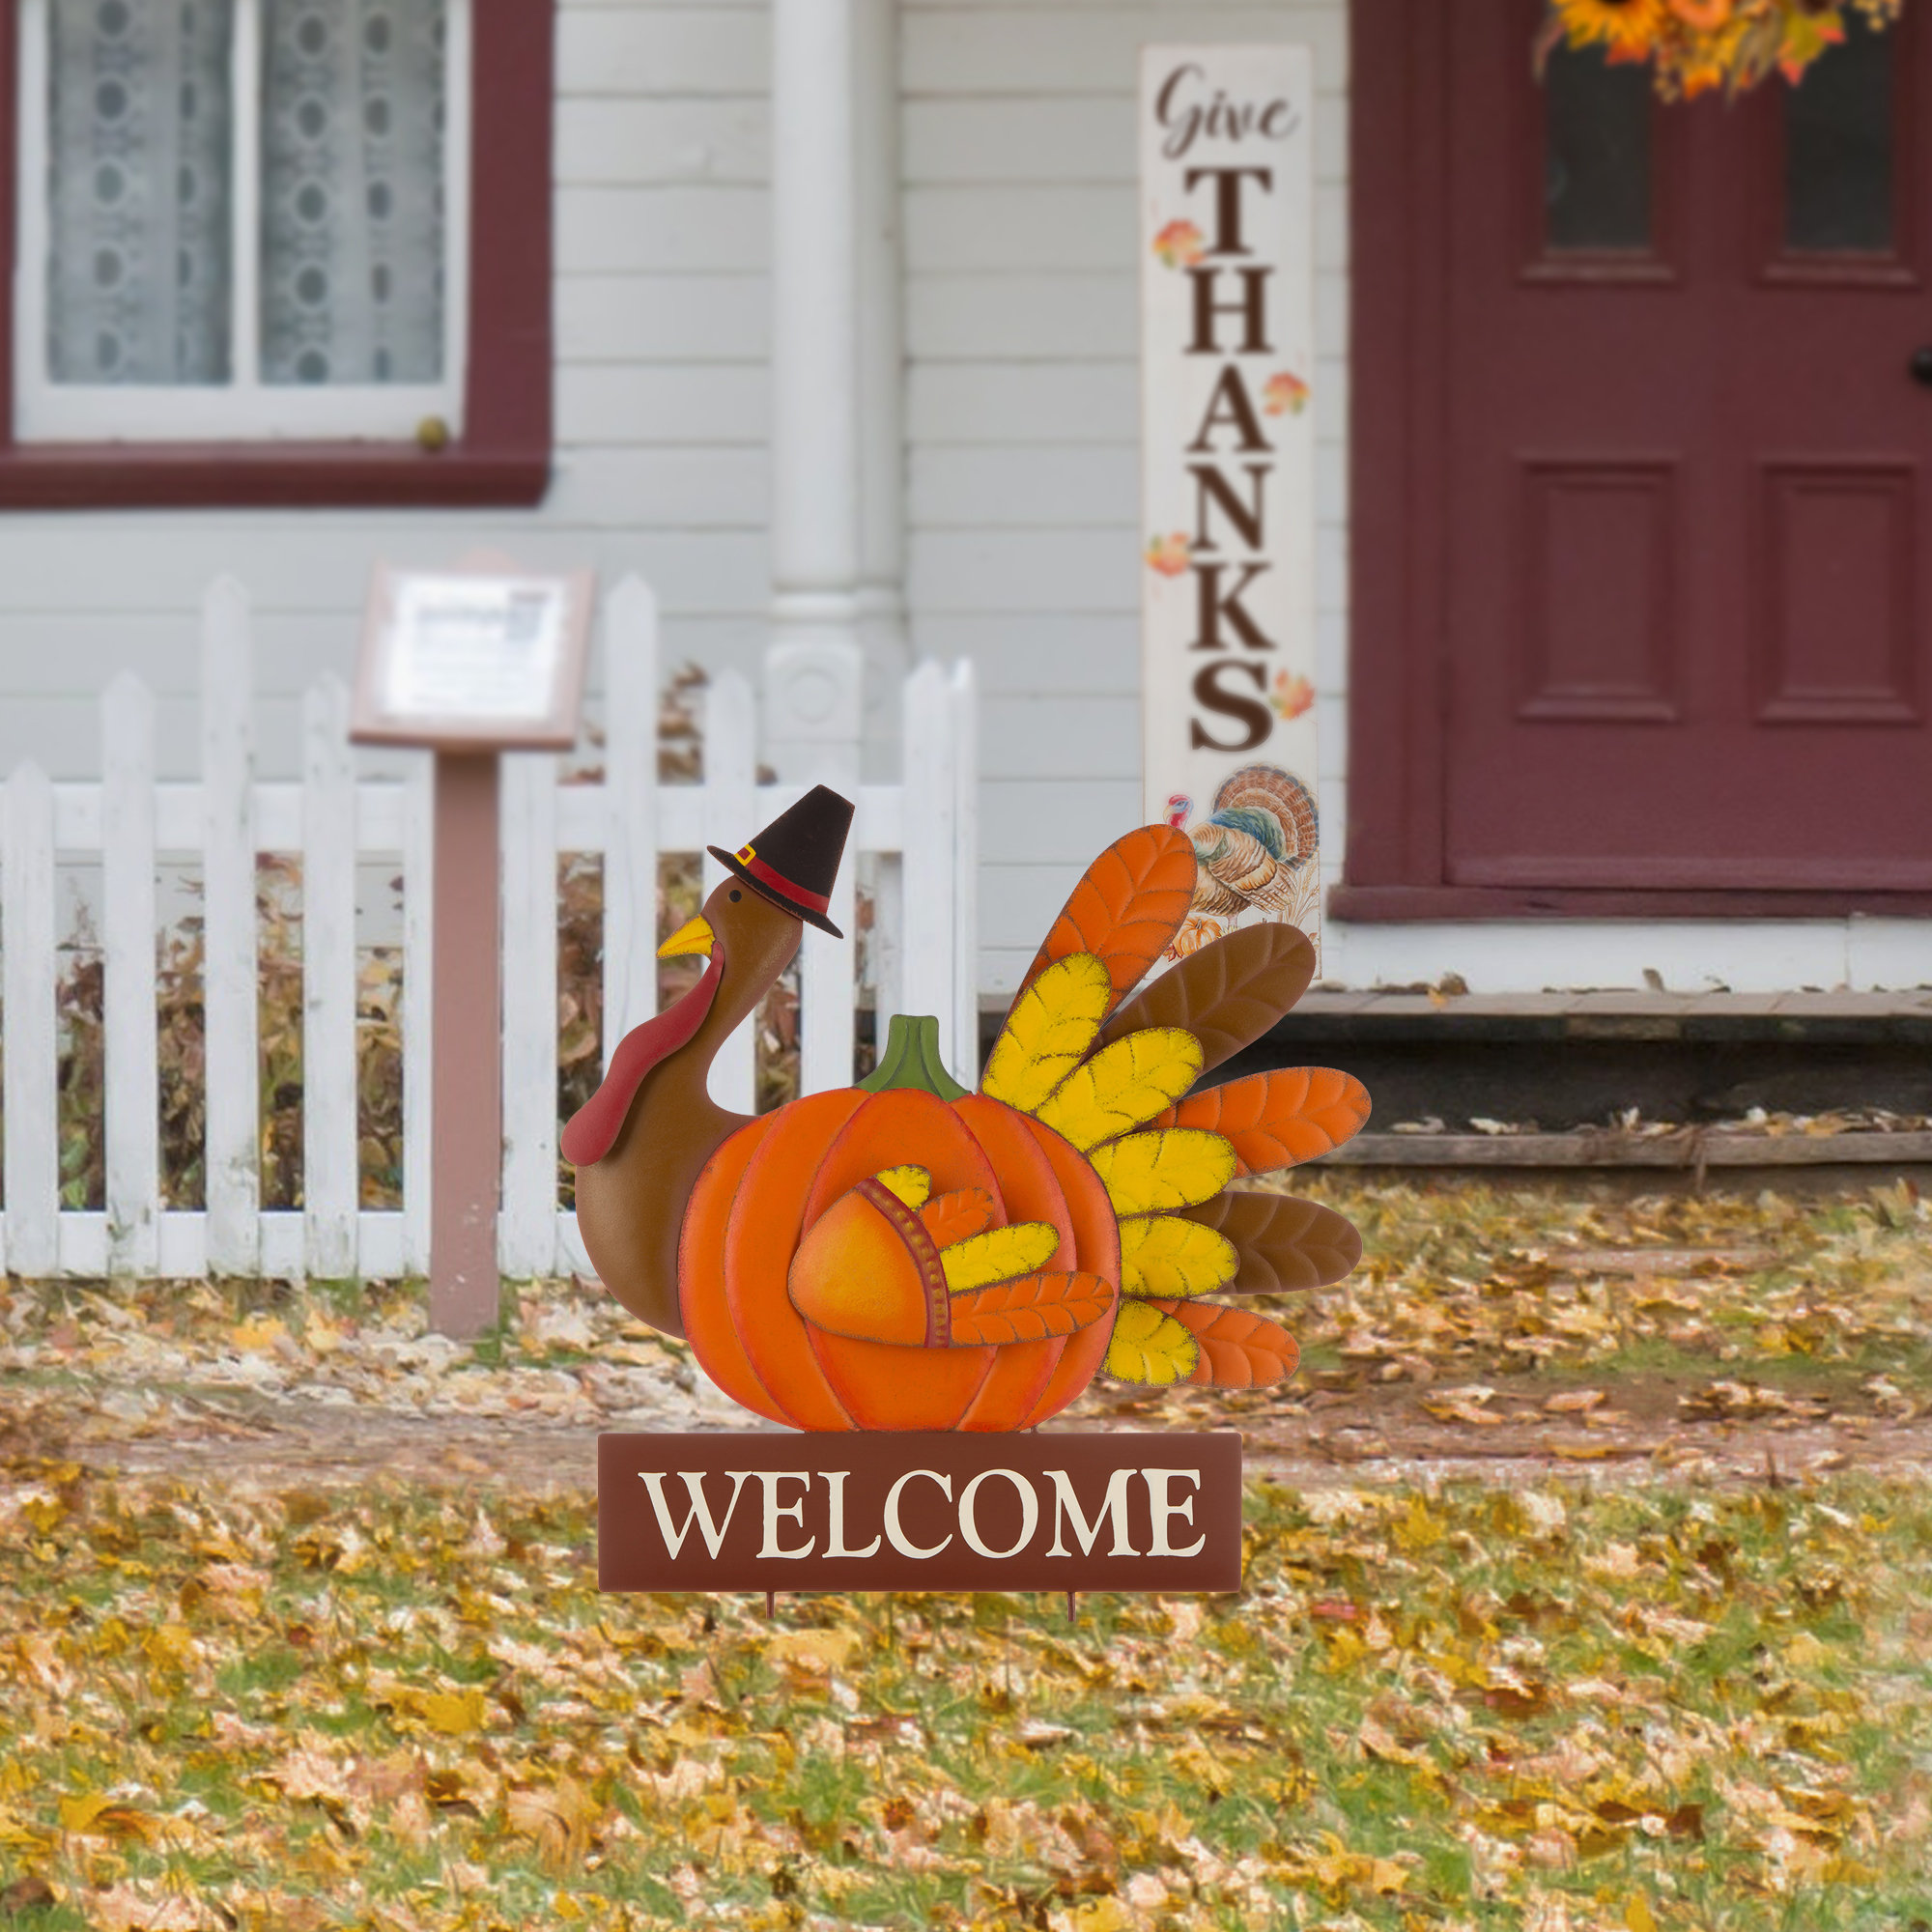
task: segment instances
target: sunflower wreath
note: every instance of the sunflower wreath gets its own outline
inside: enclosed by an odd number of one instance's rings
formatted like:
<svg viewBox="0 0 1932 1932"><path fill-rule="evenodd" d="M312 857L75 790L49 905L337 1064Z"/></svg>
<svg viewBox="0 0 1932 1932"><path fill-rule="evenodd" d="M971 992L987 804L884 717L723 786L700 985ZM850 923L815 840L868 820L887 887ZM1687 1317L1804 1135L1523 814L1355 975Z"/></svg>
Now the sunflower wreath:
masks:
<svg viewBox="0 0 1932 1932"><path fill-rule="evenodd" d="M1557 46L1602 46L1612 63L1649 63L1660 97L1684 99L1720 89L1733 98L1776 71L1795 84L1815 60L1845 38L1847 14L1858 13L1872 28L1882 28L1897 18L1903 0L1551 0L1535 47L1538 72Z"/></svg>

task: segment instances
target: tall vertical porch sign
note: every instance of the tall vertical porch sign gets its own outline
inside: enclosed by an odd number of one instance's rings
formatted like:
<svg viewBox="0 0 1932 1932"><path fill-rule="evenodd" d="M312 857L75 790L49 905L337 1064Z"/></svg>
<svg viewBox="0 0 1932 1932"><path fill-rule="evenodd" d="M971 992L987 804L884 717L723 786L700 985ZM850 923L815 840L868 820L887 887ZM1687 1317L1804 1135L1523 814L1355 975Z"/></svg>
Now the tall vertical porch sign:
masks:
<svg viewBox="0 0 1932 1932"><path fill-rule="evenodd" d="M1288 920L1320 940L1316 789L1313 426L1312 62L1305 46L1275 45L1145 46L1139 101L1143 433L1143 770L1147 816L1189 831L1202 865L1194 907L1166 956L1172 960L1244 923Z"/></svg>

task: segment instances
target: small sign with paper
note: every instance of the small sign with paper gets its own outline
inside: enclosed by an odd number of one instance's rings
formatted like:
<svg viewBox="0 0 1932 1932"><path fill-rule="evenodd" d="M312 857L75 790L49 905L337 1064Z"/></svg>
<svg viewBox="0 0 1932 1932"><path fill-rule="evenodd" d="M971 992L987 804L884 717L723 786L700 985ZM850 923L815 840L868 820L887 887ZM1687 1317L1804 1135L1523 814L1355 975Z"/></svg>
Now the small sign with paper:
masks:
<svg viewBox="0 0 1932 1932"><path fill-rule="evenodd" d="M566 749L576 741L589 629L590 581L586 573L551 576L465 569L408 573L382 566L376 574L358 664L352 735L356 741L463 749Z"/></svg>

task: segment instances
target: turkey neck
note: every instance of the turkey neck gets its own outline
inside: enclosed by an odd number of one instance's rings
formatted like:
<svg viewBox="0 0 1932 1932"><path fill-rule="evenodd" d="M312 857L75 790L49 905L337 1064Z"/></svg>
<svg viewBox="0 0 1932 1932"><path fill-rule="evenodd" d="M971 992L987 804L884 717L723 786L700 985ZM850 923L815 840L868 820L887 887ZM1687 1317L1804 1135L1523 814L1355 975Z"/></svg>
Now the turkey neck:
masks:
<svg viewBox="0 0 1932 1932"><path fill-rule="evenodd" d="M713 893L702 909L724 964L710 1009L690 1040L650 1069L639 1085L624 1124L606 1155L577 1172L577 1204L581 1235L602 1282L629 1311L664 1333L683 1335L678 1296L678 1238L689 1196L707 1159L751 1118L721 1107L709 1095L707 1081L713 1062L730 1033L756 1008L797 951L802 935L801 922L746 889L729 882Z"/></svg>

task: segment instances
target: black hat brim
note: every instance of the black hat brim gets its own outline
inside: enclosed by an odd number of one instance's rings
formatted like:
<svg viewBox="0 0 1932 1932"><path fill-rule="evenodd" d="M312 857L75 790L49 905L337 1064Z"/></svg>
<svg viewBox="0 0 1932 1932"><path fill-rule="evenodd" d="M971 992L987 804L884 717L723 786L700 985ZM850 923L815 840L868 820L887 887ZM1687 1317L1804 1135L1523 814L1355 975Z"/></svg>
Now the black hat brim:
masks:
<svg viewBox="0 0 1932 1932"><path fill-rule="evenodd" d="M771 904L836 938L843 938L843 933L825 916L807 908L788 898L753 876L734 853L710 845L708 853Z"/></svg>

